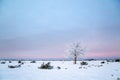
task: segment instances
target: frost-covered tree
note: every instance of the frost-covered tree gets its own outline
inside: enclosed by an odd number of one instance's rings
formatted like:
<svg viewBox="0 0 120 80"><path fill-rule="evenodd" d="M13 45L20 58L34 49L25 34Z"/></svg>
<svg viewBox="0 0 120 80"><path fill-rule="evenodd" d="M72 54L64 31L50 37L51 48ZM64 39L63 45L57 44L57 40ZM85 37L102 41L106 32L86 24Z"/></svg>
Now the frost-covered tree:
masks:
<svg viewBox="0 0 120 80"><path fill-rule="evenodd" d="M84 50L86 49L82 48L82 47L80 42L73 42L75 43L71 43L68 47L67 53L68 52L69 53L69 57L71 57L72 58L74 62L72 63L76 64L77 62L77 58L83 55L84 54Z"/></svg>

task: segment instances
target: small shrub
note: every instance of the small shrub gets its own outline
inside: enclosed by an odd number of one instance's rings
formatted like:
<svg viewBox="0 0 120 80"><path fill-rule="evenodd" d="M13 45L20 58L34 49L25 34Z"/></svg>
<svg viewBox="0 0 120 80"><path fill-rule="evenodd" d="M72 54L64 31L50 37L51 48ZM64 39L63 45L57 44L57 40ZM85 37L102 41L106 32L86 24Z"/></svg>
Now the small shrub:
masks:
<svg viewBox="0 0 120 80"><path fill-rule="evenodd" d="M79 67L79 69L82 69L82 67Z"/></svg>
<svg viewBox="0 0 120 80"><path fill-rule="evenodd" d="M102 61L101 64L104 64L106 62Z"/></svg>
<svg viewBox="0 0 120 80"><path fill-rule="evenodd" d="M32 61L29 63L36 63L36 61Z"/></svg>
<svg viewBox="0 0 120 80"><path fill-rule="evenodd" d="M12 61L9 61L9 63L12 63Z"/></svg>
<svg viewBox="0 0 120 80"><path fill-rule="evenodd" d="M119 76L117 79L118 80L120 80Z"/></svg>
<svg viewBox="0 0 120 80"><path fill-rule="evenodd" d="M23 65L25 63L23 62L22 61L20 65Z"/></svg>
<svg viewBox="0 0 120 80"><path fill-rule="evenodd" d="M21 63L21 61L18 61L18 63Z"/></svg>
<svg viewBox="0 0 120 80"><path fill-rule="evenodd" d="M1 64L5 64L7 62L1 62Z"/></svg>
<svg viewBox="0 0 120 80"><path fill-rule="evenodd" d="M111 74L112 77L115 75Z"/></svg>
<svg viewBox="0 0 120 80"><path fill-rule="evenodd" d="M120 59L116 59L115 62L120 62Z"/></svg>
<svg viewBox="0 0 120 80"><path fill-rule="evenodd" d="M67 69L69 68L64 68Z"/></svg>
<svg viewBox="0 0 120 80"><path fill-rule="evenodd" d="M79 64L84 65L88 65L88 63L83 61Z"/></svg>
<svg viewBox="0 0 120 80"><path fill-rule="evenodd" d="M17 68L21 67L21 65L17 65L13 66L14 65L8 65L8 68Z"/></svg>
<svg viewBox="0 0 120 80"><path fill-rule="evenodd" d="M87 69L87 67L83 67L83 69Z"/></svg>
<svg viewBox="0 0 120 80"><path fill-rule="evenodd" d="M114 62L114 60L105 60L108 62Z"/></svg>
<svg viewBox="0 0 120 80"><path fill-rule="evenodd" d="M49 62L46 64L43 63L40 67L37 68L44 69L52 69L54 67L50 65L50 62Z"/></svg>
<svg viewBox="0 0 120 80"><path fill-rule="evenodd" d="M57 69L61 69L62 68L58 66Z"/></svg>

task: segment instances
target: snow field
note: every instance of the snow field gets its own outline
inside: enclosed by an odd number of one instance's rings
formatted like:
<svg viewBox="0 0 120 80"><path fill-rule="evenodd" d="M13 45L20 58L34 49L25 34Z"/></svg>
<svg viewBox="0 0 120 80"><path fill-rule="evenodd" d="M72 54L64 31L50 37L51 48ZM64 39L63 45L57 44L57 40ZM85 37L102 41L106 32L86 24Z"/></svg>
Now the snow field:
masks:
<svg viewBox="0 0 120 80"><path fill-rule="evenodd" d="M104 64L101 64L102 61L85 61L88 62L88 65L85 65L81 66L80 63L82 61L77 61L77 63L75 66L72 61L36 61L36 63L30 63L30 61L21 61L25 63L19 68L13 68L15 69L8 68L8 65L18 65L18 61L12 61L12 63L9 63L7 60L5 64L0 64L0 80L116 80L120 78L120 62L107 62L109 63L105 62ZM47 69L38 69L38 67L40 67L43 62L45 63L50 62L51 62L51 64L54 68L49 70ZM60 69L56 68L59 67L58 66L62 68Z"/></svg>

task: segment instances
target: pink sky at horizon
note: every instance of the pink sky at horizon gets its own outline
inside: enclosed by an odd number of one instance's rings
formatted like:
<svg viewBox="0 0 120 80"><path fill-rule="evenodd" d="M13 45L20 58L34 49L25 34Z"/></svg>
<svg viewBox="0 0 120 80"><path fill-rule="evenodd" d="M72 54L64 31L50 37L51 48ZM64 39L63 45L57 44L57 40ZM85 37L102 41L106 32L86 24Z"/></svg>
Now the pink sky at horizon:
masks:
<svg viewBox="0 0 120 80"><path fill-rule="evenodd" d="M53 58L53 59L56 58L60 59L58 58L68 58L68 54L62 55L58 54L60 55L56 54L54 55L48 54L50 55L46 54L47 55L43 54L27 54L29 55L24 54L20 53L22 54L0 54L0 56L3 56L1 57L0 58L7 58L5 59L9 58L7 59L11 58L15 59L13 58L21 58L26 59L24 58L30 59L28 58L32 59L30 58L40 59L38 58L42 59ZM86 53L82 56L78 57L81 58L86 58L84 59L89 58L87 59L92 58L90 59L94 58L92 59L96 58L94 59L99 58L120 58L120 53L119 52L115 53L114 52L112 53L101 53L97 52L99 53Z"/></svg>

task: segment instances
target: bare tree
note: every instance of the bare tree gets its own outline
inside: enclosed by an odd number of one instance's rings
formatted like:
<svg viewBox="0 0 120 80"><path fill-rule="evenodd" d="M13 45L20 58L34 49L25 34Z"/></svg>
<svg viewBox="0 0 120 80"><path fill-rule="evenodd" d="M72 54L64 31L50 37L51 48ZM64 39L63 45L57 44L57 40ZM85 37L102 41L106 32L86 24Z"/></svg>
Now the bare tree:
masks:
<svg viewBox="0 0 120 80"><path fill-rule="evenodd" d="M75 42L77 43L72 43L70 44L68 50L67 51L69 54L69 58L70 56L73 60L74 61L73 64L76 64L77 62L77 58L83 55L84 54L84 50L81 46L81 43L79 42Z"/></svg>

